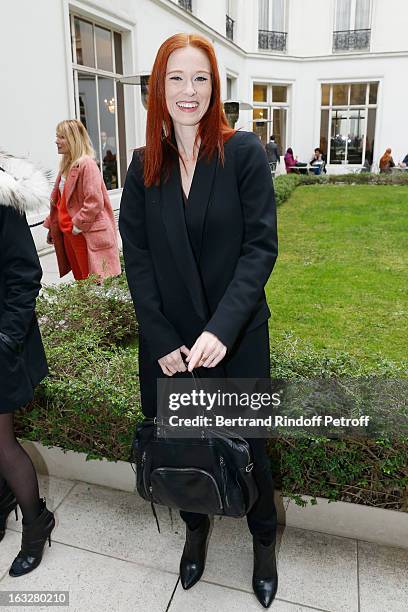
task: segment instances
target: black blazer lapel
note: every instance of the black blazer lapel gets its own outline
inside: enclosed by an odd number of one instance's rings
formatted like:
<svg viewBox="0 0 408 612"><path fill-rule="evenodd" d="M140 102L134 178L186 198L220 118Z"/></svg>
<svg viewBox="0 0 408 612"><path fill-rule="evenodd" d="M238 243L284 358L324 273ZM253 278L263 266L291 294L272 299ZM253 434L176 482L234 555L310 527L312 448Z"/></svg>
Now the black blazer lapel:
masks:
<svg viewBox="0 0 408 612"><path fill-rule="evenodd" d="M200 277L189 239L185 221L181 191L180 174L177 160L172 169L168 181L162 184L160 189L161 193L161 207L163 223L166 229L167 236L180 276L183 280L189 293L196 312L202 318L204 323L208 320L209 315L204 293Z"/></svg>

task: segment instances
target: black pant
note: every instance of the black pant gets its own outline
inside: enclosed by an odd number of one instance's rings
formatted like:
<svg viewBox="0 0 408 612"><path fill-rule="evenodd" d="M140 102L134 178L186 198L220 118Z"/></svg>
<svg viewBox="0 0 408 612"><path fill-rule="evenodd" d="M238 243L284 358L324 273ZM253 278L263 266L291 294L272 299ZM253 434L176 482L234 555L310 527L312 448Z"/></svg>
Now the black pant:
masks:
<svg viewBox="0 0 408 612"><path fill-rule="evenodd" d="M295 166L292 167L296 170L293 171L296 173L303 174L307 174L307 163L303 162L296 162Z"/></svg>
<svg viewBox="0 0 408 612"><path fill-rule="evenodd" d="M254 505L246 517L249 529L252 535L256 536L266 542L271 543L275 540L277 525L277 515L274 500L274 484L270 468L269 459L266 450L266 439L248 439L252 453L254 465L253 471L259 494L258 498ZM195 513L180 511L180 515L191 530L197 528L204 519L206 515Z"/></svg>
<svg viewBox="0 0 408 612"><path fill-rule="evenodd" d="M250 532L265 541L272 542L276 538L277 516L274 500L274 483L271 472L269 459L266 448L266 439L248 438L247 440L251 448L254 465L254 476L258 489L259 497L247 516L247 521ZM270 375L270 363L268 322L266 322L257 328L245 334L237 344L237 350L232 350L225 360L226 376L233 378L254 378L267 379ZM206 515L181 511L180 514L191 530L197 527Z"/></svg>

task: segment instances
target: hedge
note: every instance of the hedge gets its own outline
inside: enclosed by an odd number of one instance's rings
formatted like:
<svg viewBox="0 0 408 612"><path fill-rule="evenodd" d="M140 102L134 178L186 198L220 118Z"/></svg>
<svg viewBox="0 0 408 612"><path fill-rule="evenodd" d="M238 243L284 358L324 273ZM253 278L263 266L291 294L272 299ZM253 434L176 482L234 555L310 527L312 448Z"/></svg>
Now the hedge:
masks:
<svg viewBox="0 0 408 612"><path fill-rule="evenodd" d="M289 198L292 193L298 186L307 185L368 185L408 185L408 171L397 174L380 174L366 173L339 175L334 175L324 174L318 176L310 174L286 174L278 176L274 181L275 193L277 206L281 205Z"/></svg>

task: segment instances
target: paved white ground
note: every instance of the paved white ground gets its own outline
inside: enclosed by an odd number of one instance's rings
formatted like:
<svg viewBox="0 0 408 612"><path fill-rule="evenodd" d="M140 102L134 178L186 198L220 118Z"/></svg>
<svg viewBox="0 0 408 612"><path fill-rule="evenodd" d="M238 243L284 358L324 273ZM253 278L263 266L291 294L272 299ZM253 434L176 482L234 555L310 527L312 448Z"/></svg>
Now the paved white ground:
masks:
<svg viewBox="0 0 408 612"><path fill-rule="evenodd" d="M84 612L166 612L249 612L262 610L251 591L252 550L250 537L245 520L216 518L209 546L206 570L200 583L187 592L178 583L178 567L184 540L184 525L176 512L171 516L166 508L158 508L161 531L159 535L149 504L134 494L85 483L40 476L41 494L46 497L48 506L56 512L57 525L53 533L51 549L46 546L41 566L23 578L13 579L8 574L9 565L19 549L21 521L15 522L14 514L9 517L7 533L0 545L0 590L53 590L70 591L70 608L38 608ZM310 610L356 612L406 612L408 608L408 551L326 534L287 527L280 528L278 542L279 591L271 609L280 612L305 612Z"/></svg>
<svg viewBox="0 0 408 612"><path fill-rule="evenodd" d="M62 279L60 279L58 271L55 253L52 252L47 254L40 256L40 261L43 271L42 284L45 285L58 284L62 282L69 282L73 281L73 276L71 272Z"/></svg>

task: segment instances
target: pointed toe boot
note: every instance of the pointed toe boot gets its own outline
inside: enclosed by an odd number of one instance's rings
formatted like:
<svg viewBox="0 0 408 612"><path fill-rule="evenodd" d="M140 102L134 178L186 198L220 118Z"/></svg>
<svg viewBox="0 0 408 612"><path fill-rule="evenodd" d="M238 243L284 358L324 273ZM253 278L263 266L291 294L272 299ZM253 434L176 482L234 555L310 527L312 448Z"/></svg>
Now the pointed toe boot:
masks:
<svg viewBox="0 0 408 612"><path fill-rule="evenodd" d="M0 496L0 542L4 537L7 523L8 515L14 510L15 512L16 520L18 520L17 503L14 493L13 493L6 483L3 489Z"/></svg>
<svg viewBox="0 0 408 612"><path fill-rule="evenodd" d="M36 519L28 524L22 523L23 527L22 532L22 545L19 553L13 562L8 574L13 577L19 577L32 571L40 565L42 559L43 551L47 538L49 542L49 546L51 546L51 533L54 528L55 524L54 514L47 509L45 499L40 499L40 514Z"/></svg>
<svg viewBox="0 0 408 612"><path fill-rule="evenodd" d="M210 519L206 516L206 520L201 526L194 530L190 530L186 525L186 540L180 564L180 578L183 589L188 590L199 581L204 571L208 544L211 524Z"/></svg>
<svg viewBox="0 0 408 612"><path fill-rule="evenodd" d="M276 594L278 586L278 579L276 563L275 548L275 542L268 546L263 545L259 539L253 538L254 562L254 567L252 584L254 592L258 600L264 608L268 608L272 603Z"/></svg>

